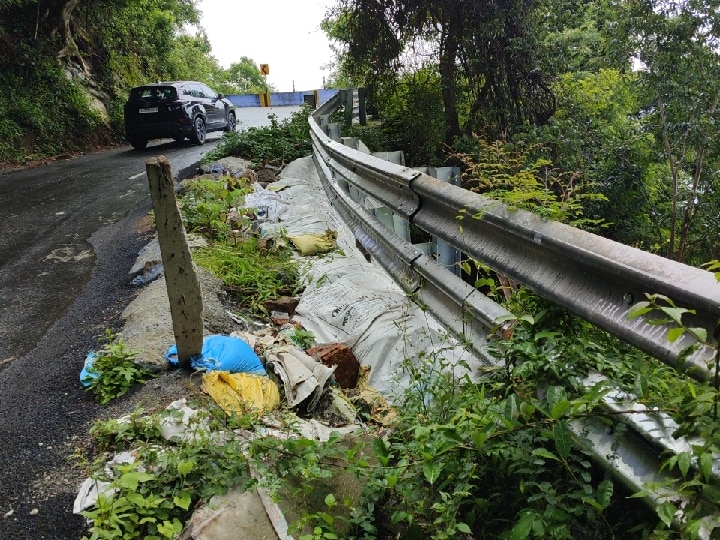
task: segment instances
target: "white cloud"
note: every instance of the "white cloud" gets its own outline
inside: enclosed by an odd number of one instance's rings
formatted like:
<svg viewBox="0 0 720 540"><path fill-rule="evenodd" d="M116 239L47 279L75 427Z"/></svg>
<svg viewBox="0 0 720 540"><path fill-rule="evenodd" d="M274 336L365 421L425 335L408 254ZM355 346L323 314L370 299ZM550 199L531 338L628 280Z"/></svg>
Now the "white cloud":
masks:
<svg viewBox="0 0 720 540"><path fill-rule="evenodd" d="M254 1L200 0L198 7L202 13L201 24L205 29L212 46L213 54L222 66L227 67L243 56L248 56L258 64L269 64L270 70L266 80L280 91L292 91L294 82L295 89L299 91L321 88L328 71L322 68L331 61L332 55L326 36L319 27L330 0L264 0Z"/></svg>

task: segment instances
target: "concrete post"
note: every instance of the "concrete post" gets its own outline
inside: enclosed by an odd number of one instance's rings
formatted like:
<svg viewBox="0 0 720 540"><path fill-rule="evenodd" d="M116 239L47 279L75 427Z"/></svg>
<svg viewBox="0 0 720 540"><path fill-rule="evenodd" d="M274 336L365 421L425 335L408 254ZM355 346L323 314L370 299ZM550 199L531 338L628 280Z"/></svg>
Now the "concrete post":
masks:
<svg viewBox="0 0 720 540"><path fill-rule="evenodd" d="M170 308L180 367L189 368L191 357L201 354L203 343L203 307L199 283L187 244L185 232L176 201L173 180L169 162L165 156L146 160L146 169L163 263Z"/></svg>

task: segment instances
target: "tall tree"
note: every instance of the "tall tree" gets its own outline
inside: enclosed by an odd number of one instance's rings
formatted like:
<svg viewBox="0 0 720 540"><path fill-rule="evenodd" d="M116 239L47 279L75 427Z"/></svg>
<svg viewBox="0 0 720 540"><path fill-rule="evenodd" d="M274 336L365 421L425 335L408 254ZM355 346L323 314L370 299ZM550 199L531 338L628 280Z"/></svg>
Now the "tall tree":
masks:
<svg viewBox="0 0 720 540"><path fill-rule="evenodd" d="M717 204L709 204L708 198L717 197L720 168L720 140L717 136L717 127L720 123L720 3L716 0L679 0L672 2L657 0L628 0L622 27L640 63L639 75L645 103L642 113L647 126L655 136L664 158L669 182L670 211L667 220L668 237L666 253L668 257L683 262L689 260L688 249L707 233L697 225L708 221L702 213L717 210ZM720 241L715 233L715 242Z"/></svg>
<svg viewBox="0 0 720 540"><path fill-rule="evenodd" d="M419 50L430 55L430 59L438 68L445 119L445 142L450 145L464 129L474 129L481 125L486 129L501 132L535 118L538 92L531 91L542 87L542 78L530 76L533 70L534 45L530 22L535 0L505 0L501 2L470 2L463 0L339 0L324 25L330 37L346 44L343 52L348 56L343 65L353 76L364 76L369 86L396 76L412 66L413 53Z"/></svg>
<svg viewBox="0 0 720 540"><path fill-rule="evenodd" d="M247 56L242 56L238 61L233 63L225 71L225 76L227 84L231 87L234 93L242 94L253 93L261 93L267 90L265 79L261 73L257 63Z"/></svg>

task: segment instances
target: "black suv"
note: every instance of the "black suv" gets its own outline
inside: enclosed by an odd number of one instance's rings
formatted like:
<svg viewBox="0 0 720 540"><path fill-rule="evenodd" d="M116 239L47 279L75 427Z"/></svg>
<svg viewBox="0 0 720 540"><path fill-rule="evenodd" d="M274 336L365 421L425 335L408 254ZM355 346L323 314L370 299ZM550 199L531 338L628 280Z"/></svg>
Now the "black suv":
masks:
<svg viewBox="0 0 720 540"><path fill-rule="evenodd" d="M187 137L193 142L200 145L204 144L207 132L222 130L234 131L236 127L236 117L234 105L222 95L215 92L203 83L192 81L174 81L148 84L131 89L129 98L124 107L125 130L127 139L135 149L144 149L150 139L170 137L180 142Z"/></svg>

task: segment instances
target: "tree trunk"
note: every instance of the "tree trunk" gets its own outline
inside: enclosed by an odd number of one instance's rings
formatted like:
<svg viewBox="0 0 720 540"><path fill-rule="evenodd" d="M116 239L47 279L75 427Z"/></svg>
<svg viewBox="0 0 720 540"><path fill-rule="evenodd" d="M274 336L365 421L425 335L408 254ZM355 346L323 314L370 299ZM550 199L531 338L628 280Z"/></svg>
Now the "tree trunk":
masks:
<svg viewBox="0 0 720 540"><path fill-rule="evenodd" d="M678 191L678 181L680 163L676 160L669 140L669 136L667 130L667 119L663 100L658 97L658 110L660 114L662 122L662 133L664 146L672 178L671 209L668 258L674 260L676 255L675 248L677 221Z"/></svg>
<svg viewBox="0 0 720 540"><path fill-rule="evenodd" d="M457 107L457 101L455 77L456 62L460 44L459 40L462 34L462 17L457 6L453 5L450 9L448 23L443 32L439 61L439 67L446 128L445 137L445 145L452 146L454 139L460 135L460 128Z"/></svg>
<svg viewBox="0 0 720 540"><path fill-rule="evenodd" d="M65 60L69 65L76 59L83 73L90 76L90 70L87 64L83 58L74 39L71 25L73 16L73 12L81 0L68 0L65 4L62 10L60 23L54 33L61 32L65 41L65 46L58 52L56 56L59 61Z"/></svg>

